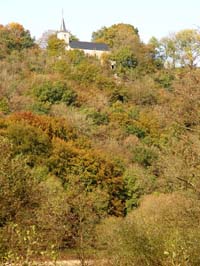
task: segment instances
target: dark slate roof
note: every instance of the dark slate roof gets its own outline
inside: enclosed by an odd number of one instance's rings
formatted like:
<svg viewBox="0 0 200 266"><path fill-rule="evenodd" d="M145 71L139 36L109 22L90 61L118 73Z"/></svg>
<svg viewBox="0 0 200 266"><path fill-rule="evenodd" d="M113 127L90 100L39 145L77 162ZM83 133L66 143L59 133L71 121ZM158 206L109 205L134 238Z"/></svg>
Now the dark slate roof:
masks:
<svg viewBox="0 0 200 266"><path fill-rule="evenodd" d="M106 44L102 43L85 42L79 41L71 41L69 44L70 47L75 49L90 50L105 51L109 51L109 47Z"/></svg>

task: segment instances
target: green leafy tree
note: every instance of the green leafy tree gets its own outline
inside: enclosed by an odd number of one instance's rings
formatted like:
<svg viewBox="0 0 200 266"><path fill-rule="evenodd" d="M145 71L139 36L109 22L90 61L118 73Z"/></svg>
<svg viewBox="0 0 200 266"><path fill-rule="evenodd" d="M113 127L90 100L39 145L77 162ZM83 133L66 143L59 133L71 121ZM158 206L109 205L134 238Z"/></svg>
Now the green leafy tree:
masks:
<svg viewBox="0 0 200 266"><path fill-rule="evenodd" d="M62 55L65 53L66 44L64 40L62 40L58 39L56 35L51 35L48 40L47 50L49 54L49 55L53 56L57 56Z"/></svg>
<svg viewBox="0 0 200 266"><path fill-rule="evenodd" d="M138 64L138 60L136 56L131 48L124 47L120 49L114 51L110 57L111 60L116 62L116 68L119 73L124 72L126 73L126 70L128 70L132 68L136 68Z"/></svg>
<svg viewBox="0 0 200 266"><path fill-rule="evenodd" d="M24 29L25 28L21 25L17 23L11 23L3 27L2 25L0 28L0 44L4 51L5 52L9 53L14 50L16 50L20 51L24 49L30 48L36 46L34 42L34 40L31 36L29 31Z"/></svg>
<svg viewBox="0 0 200 266"><path fill-rule="evenodd" d="M161 39L159 49L160 56L164 58L165 62L170 66L174 67L179 66L184 67L189 66L187 67L193 68L197 66L199 62L200 58L200 33L196 30L191 29L188 29L177 32L178 33L173 33L168 37Z"/></svg>
<svg viewBox="0 0 200 266"><path fill-rule="evenodd" d="M129 24L125 24L121 23L122 24L115 24L110 27L104 27L99 30L100 31L93 32L92 37L92 41L97 42L102 42L107 44L111 48L119 48L125 46L125 47L129 46L134 45L134 43L139 41L138 29L133 26Z"/></svg>
<svg viewBox="0 0 200 266"><path fill-rule="evenodd" d="M50 82L52 81L47 81L33 88L33 92L35 96L39 99L39 101L46 103L54 104L56 103L63 102L67 105L70 105L75 103L76 99L76 93L64 82L60 81Z"/></svg>

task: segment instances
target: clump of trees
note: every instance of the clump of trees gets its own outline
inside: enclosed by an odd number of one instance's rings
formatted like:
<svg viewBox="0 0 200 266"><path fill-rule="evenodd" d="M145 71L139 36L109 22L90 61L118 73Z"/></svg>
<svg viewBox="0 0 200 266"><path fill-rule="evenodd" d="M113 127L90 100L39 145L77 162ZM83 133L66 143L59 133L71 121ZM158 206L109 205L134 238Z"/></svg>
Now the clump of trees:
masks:
<svg viewBox="0 0 200 266"><path fill-rule="evenodd" d="M133 26L129 24L125 24L121 23L122 24L115 24L109 28L105 27L93 33L92 37L92 41L106 43L111 49L111 53L108 57L109 60L116 62L116 68L115 70L117 73L125 78L128 76L134 78L137 76L137 72L147 71L151 70L156 67L152 59L152 55L154 52L150 45L145 45L140 39L138 29Z"/></svg>
<svg viewBox="0 0 200 266"><path fill-rule="evenodd" d="M11 52L16 50L19 51L36 46L34 43L34 39L31 36L29 31L24 29L24 27L18 23L11 23L5 26L1 25L0 26L0 45L1 49L0 58L2 58L7 54L11 53Z"/></svg>
<svg viewBox="0 0 200 266"><path fill-rule="evenodd" d="M170 67L184 67L189 66L187 67L193 68L197 66L199 62L200 58L200 51L199 47L200 41L200 34L198 30L192 29L185 29L187 30L182 30L176 33L172 33L168 36L163 38L159 41L155 38L152 38L150 42L154 45L155 45L158 57L162 58L166 64Z"/></svg>

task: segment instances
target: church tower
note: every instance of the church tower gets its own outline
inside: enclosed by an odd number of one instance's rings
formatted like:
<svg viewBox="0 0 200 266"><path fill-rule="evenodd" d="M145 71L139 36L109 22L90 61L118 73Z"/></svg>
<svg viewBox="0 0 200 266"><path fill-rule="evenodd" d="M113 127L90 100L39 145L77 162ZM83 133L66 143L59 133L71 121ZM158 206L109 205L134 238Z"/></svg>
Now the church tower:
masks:
<svg viewBox="0 0 200 266"><path fill-rule="evenodd" d="M69 45L70 39L70 34L66 29L65 23L63 15L63 11L62 14L62 19L60 29L57 33L57 38L61 40L64 40L67 45Z"/></svg>

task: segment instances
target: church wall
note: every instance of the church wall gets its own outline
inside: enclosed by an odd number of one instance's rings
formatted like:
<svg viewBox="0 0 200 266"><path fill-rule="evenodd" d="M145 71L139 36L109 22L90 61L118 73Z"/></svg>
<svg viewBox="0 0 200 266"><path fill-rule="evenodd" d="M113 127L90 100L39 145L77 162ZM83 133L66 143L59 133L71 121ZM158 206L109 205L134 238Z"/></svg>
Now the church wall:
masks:
<svg viewBox="0 0 200 266"><path fill-rule="evenodd" d="M101 58L104 53L110 53L107 51L93 50L84 50L80 49L83 51L84 51L84 53L90 56L97 56L97 58L101 59ZM68 46L67 48L66 46L66 50L76 50Z"/></svg>
<svg viewBox="0 0 200 266"><path fill-rule="evenodd" d="M57 34L57 38L61 40L64 40L66 44L69 44L70 37L69 33L65 32L58 32Z"/></svg>
<svg viewBox="0 0 200 266"><path fill-rule="evenodd" d="M84 50L84 53L89 55L92 56L96 56L100 59L102 56L102 54L107 53L109 53L107 51L103 51L93 50Z"/></svg>

